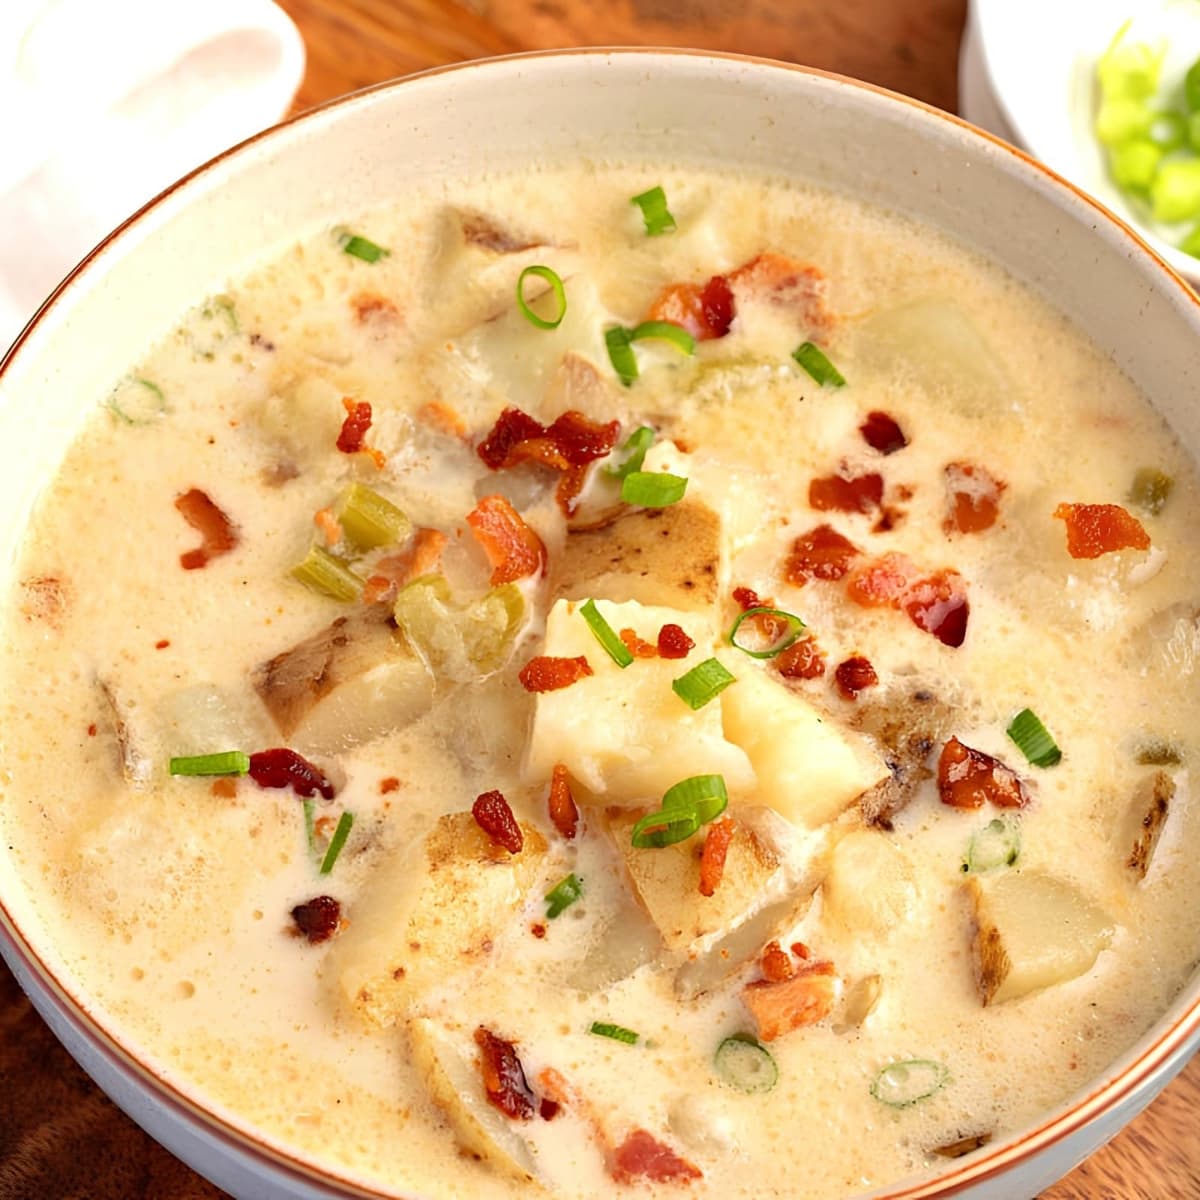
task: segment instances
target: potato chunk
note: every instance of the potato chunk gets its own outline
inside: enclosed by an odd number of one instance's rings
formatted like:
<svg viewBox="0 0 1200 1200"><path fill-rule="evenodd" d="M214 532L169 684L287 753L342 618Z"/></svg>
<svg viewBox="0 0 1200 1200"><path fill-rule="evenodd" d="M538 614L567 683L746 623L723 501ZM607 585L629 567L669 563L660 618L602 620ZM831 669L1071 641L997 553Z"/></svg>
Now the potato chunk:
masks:
<svg viewBox="0 0 1200 1200"><path fill-rule="evenodd" d="M1138 879L1145 879L1168 817L1170 802L1175 798L1176 782L1166 771L1160 770L1142 781L1134 794L1127 820L1128 835L1126 865Z"/></svg>
<svg viewBox="0 0 1200 1200"><path fill-rule="evenodd" d="M869 748L866 739L816 712L805 700L752 664L738 665L738 682L722 694L723 725L726 737L746 752L758 778L758 799L792 822L814 829L834 819L862 793L888 775L886 764Z"/></svg>
<svg viewBox="0 0 1200 1200"><path fill-rule="evenodd" d="M721 728L721 704L741 683L734 684L714 700L695 712L672 690L671 683L710 655L716 632L710 621L696 614L638 604L599 601L596 607L616 632L631 627L640 638L653 643L664 623L680 624L697 645L684 660L640 659L622 671L598 643L574 601L558 600L547 617L544 655L586 658L594 674L561 689L537 695L525 769L532 780L548 779L555 764L562 762L575 780L610 803L633 804L656 801L667 789L684 778L703 773L722 773L731 795L753 786L753 774L744 751L727 741Z"/></svg>
<svg viewBox="0 0 1200 1200"><path fill-rule="evenodd" d="M860 830L850 833L839 841L831 854L829 871L822 885L825 916L840 925L849 933L874 938L884 938L912 915L917 899L917 891L912 866L897 845L883 832Z"/></svg>
<svg viewBox="0 0 1200 1200"><path fill-rule="evenodd" d="M1114 929L1107 915L1071 883L1040 873L1007 872L994 878L971 878L967 886L974 905L977 926L974 947L978 992L984 1005L1006 1002L1039 989L1077 977L1091 968L1100 952L1110 944Z"/></svg>
<svg viewBox="0 0 1200 1200"><path fill-rule="evenodd" d="M332 946L328 968L349 1005L369 1020L386 1028L404 1016L416 997L487 955L492 941L540 875L547 848L546 840L534 827L521 824L524 846L516 856L492 844L468 811L441 816L425 839L376 869L350 913L350 925Z"/></svg>

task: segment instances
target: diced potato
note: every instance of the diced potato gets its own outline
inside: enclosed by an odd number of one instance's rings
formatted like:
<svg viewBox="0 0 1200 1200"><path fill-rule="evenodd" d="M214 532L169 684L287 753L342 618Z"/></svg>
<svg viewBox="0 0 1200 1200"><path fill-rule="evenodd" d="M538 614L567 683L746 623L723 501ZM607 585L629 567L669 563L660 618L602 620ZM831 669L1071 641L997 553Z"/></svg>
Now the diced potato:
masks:
<svg viewBox="0 0 1200 1200"><path fill-rule="evenodd" d="M630 627L643 639L654 643L663 623L678 623L697 644L685 660L647 659L635 661L628 669L620 669L602 648L573 601L558 600L548 614L543 655L586 658L594 673L566 688L537 695L525 769L532 780L548 780L555 764L562 762L574 779L609 803L640 804L657 801L666 790L685 777L708 773L722 773L732 796L753 786L753 774L744 752L726 740L721 727L721 701L741 684L734 684L716 699L695 712L673 691L670 683L710 656L716 630L705 617L666 608L598 601L597 608L616 632Z"/></svg>
<svg viewBox="0 0 1200 1200"><path fill-rule="evenodd" d="M281 383L275 391L265 397L253 415L257 425L265 437L297 460L305 461L313 451L328 453L333 449L346 413L342 401L344 393L330 381L313 375L305 375Z"/></svg>
<svg viewBox="0 0 1200 1200"><path fill-rule="evenodd" d="M1042 873L1010 871L993 877L972 877L967 885L974 906L976 923L974 950L978 992L984 1005L1006 1002L1039 989L1077 977L1091 968L1100 952L1109 945L1114 931L1111 919L1073 884Z"/></svg>
<svg viewBox="0 0 1200 1200"><path fill-rule="evenodd" d="M842 1000L838 1018L832 1029L836 1034L843 1035L854 1031L861 1027L878 1005L883 991L883 980L879 974L869 974L858 979L847 987Z"/></svg>
<svg viewBox="0 0 1200 1200"><path fill-rule="evenodd" d="M726 737L746 752L758 778L758 799L792 822L815 828L832 820L859 796L889 774L886 765L870 748L865 738L820 714L801 697L745 659L738 659L738 682L722 694L723 725Z"/></svg>
<svg viewBox="0 0 1200 1200"><path fill-rule="evenodd" d="M602 527L570 530L563 550L552 563L552 596L578 600L593 598L668 606L691 611L710 611L716 602L721 554L721 523L717 514L701 501L688 499L662 509L636 509L627 511Z"/></svg>
<svg viewBox="0 0 1200 1200"><path fill-rule="evenodd" d="M585 992L598 992L627 977L640 967L657 958L663 949L662 939L654 925L631 897L625 895L615 907L610 920L600 929L566 977L569 986Z"/></svg>
<svg viewBox="0 0 1200 1200"><path fill-rule="evenodd" d="M822 885L825 918L842 926L849 934L881 939L910 919L918 898L913 868L903 852L886 833L860 829L850 833L840 840L832 852L828 873Z"/></svg>
<svg viewBox="0 0 1200 1200"><path fill-rule="evenodd" d="M317 753L331 753L401 728L427 711L433 700L433 679L425 665L389 625L386 607L366 609L338 619L318 633L258 666L252 681L281 735L295 746Z"/></svg>
<svg viewBox="0 0 1200 1200"><path fill-rule="evenodd" d="M1170 802L1175 798L1176 782L1166 771L1158 770L1142 781L1133 798L1127 819L1128 839L1122 847L1129 847L1126 865L1138 879L1145 879L1168 817Z"/></svg>
<svg viewBox="0 0 1200 1200"><path fill-rule="evenodd" d="M535 1179L536 1169L529 1145L520 1132L520 1123L508 1118L487 1101L476 1047L469 1033L452 1033L432 1020L420 1018L409 1022L408 1029L413 1064L421 1075L430 1095L449 1120L463 1150L524 1183L527 1194L544 1194Z"/></svg>
<svg viewBox="0 0 1200 1200"><path fill-rule="evenodd" d="M451 975L487 957L493 940L539 878L547 850L545 838L533 827L521 824L525 846L517 856L493 845L468 812L442 815L424 840L377 868L352 909L348 927L332 945L328 968L348 1004L369 1020L386 1028L405 1016L413 1000Z"/></svg>

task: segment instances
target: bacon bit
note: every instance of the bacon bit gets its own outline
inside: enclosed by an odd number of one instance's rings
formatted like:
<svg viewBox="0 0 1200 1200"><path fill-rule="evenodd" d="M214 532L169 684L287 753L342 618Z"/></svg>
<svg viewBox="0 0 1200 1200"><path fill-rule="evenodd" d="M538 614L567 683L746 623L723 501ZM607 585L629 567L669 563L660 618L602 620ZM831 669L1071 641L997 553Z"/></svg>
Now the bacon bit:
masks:
<svg viewBox="0 0 1200 1200"><path fill-rule="evenodd" d="M20 585L22 593L21 611L27 620L40 620L56 629L61 628L68 601L68 588L59 578L52 576L42 576L22 580Z"/></svg>
<svg viewBox="0 0 1200 1200"><path fill-rule="evenodd" d="M759 613L750 622L757 630L764 640L769 645L780 639L787 632L788 624L784 619L765 613ZM741 586L734 589L732 595L744 612L761 607L769 608L774 607L774 599L761 599L754 590L748 587Z"/></svg>
<svg viewBox="0 0 1200 1200"><path fill-rule="evenodd" d="M547 932L547 927L541 923L535 923L531 925L530 930L534 937L540 939L545 939Z"/></svg>
<svg viewBox="0 0 1200 1200"><path fill-rule="evenodd" d="M329 815L323 815L315 819L314 826L314 833L318 838L327 839L331 838L336 828L337 822L333 816Z"/></svg>
<svg viewBox="0 0 1200 1200"><path fill-rule="evenodd" d="M761 971L765 980L774 983L786 981L794 977L795 973L795 968L789 956L782 948L778 940L771 940L764 949L761 958Z"/></svg>
<svg viewBox="0 0 1200 1200"><path fill-rule="evenodd" d="M239 537L236 528L225 514L209 497L203 490L194 488L176 497L175 507L189 524L201 534L202 546L180 556L180 563L184 570L203 569L212 559L230 552L238 543Z"/></svg>
<svg viewBox="0 0 1200 1200"><path fill-rule="evenodd" d="M419 527L414 533L408 546L401 552L381 558L375 565L376 573L369 577L364 587L363 602L369 605L392 597L397 590L413 580L434 570L447 543L447 536L434 528Z"/></svg>
<svg viewBox="0 0 1200 1200"><path fill-rule="evenodd" d="M646 659L658 657L659 653L657 646L640 638L636 631L631 628L625 628L620 631L619 636L621 641L634 657Z"/></svg>
<svg viewBox="0 0 1200 1200"><path fill-rule="evenodd" d="M685 328L698 341L712 340L723 337L728 333L736 313L734 297L729 281L725 276L715 275L703 284L683 283L668 286L658 295L647 313L647 319L667 321Z"/></svg>
<svg viewBox="0 0 1200 1200"><path fill-rule="evenodd" d="M213 780L211 787L211 794L217 798L230 799L236 797L238 788L237 779L224 777Z"/></svg>
<svg viewBox="0 0 1200 1200"><path fill-rule="evenodd" d="M342 538L342 528L331 510L323 507L314 514L314 523L322 535L327 546L331 547L336 545Z"/></svg>
<svg viewBox="0 0 1200 1200"><path fill-rule="evenodd" d="M398 791L401 785L401 782L398 777L390 776L382 779L379 784L379 790L380 794L388 794Z"/></svg>
<svg viewBox="0 0 1200 1200"><path fill-rule="evenodd" d="M593 672L585 656L570 657L538 656L529 661L520 671L519 679L526 691L537 693L559 690L570 686L582 678L591 676Z"/></svg>
<svg viewBox="0 0 1200 1200"><path fill-rule="evenodd" d="M575 1098L570 1085L562 1074L554 1068L544 1068L538 1075L537 1079L538 1085L542 1093L561 1107L568 1107L574 1102Z"/></svg>
<svg viewBox="0 0 1200 1200"><path fill-rule="evenodd" d="M830 962L817 962L799 969L792 978L777 983L764 979L749 983L742 990L743 1000L757 1023L760 1041L772 1041L797 1028L819 1022L829 1015L836 1001L838 979Z"/></svg>
<svg viewBox="0 0 1200 1200"><path fill-rule="evenodd" d="M733 589L732 594L734 600L744 612L757 607L768 607L772 606L762 600L754 590L745 586L738 586Z"/></svg>
<svg viewBox="0 0 1200 1200"><path fill-rule="evenodd" d="M527 441L544 438L546 428L537 420L516 407L507 407L501 413L490 431L477 447L477 455L491 470L498 470L514 465L519 459L513 457L517 448Z"/></svg>
<svg viewBox="0 0 1200 1200"><path fill-rule="evenodd" d="M946 532L970 533L983 531L993 526L998 517L1000 496L1007 486L981 466L963 462L953 462L944 467L944 472L949 504L948 516L942 525Z"/></svg>
<svg viewBox="0 0 1200 1200"><path fill-rule="evenodd" d="M369 576L364 583L361 598L363 603L370 606L391 598L394 594L396 586L393 581L382 575Z"/></svg>
<svg viewBox="0 0 1200 1200"><path fill-rule="evenodd" d="M557 1102L544 1098L540 1101L539 1108L539 1114L542 1119L546 1121L552 1120L559 1114L560 1106Z"/></svg>
<svg viewBox="0 0 1200 1200"><path fill-rule="evenodd" d="M160 639L155 644L155 650L161 650L169 647L171 643L170 643L169 639Z"/></svg>
<svg viewBox="0 0 1200 1200"><path fill-rule="evenodd" d="M969 614L969 606L964 579L954 571L945 570L916 581L908 590L901 602L901 606L918 628L930 633L947 646L960 647L965 639Z"/></svg>
<svg viewBox="0 0 1200 1200"><path fill-rule="evenodd" d="M326 941L337 932L341 924L340 904L338 900L322 894L307 902L293 907L290 914L298 932L304 936L310 944L316 944Z"/></svg>
<svg viewBox="0 0 1200 1200"><path fill-rule="evenodd" d="M709 826L705 839L700 860L699 888L701 895L711 898L722 881L729 848L737 826L731 817L723 817Z"/></svg>
<svg viewBox="0 0 1200 1200"><path fill-rule="evenodd" d="M774 659L774 667L784 678L797 679L814 679L823 675L826 669L826 660L813 635L804 635L786 649Z"/></svg>
<svg viewBox="0 0 1200 1200"><path fill-rule="evenodd" d="M523 833L504 795L498 789L479 794L472 807L472 814L476 822L493 844L501 847L513 854L520 853L523 847Z"/></svg>
<svg viewBox="0 0 1200 1200"><path fill-rule="evenodd" d="M260 787L276 789L290 787L297 795L307 798L319 791L323 798L330 800L336 795L334 786L316 766L292 750L285 748L275 748L251 754L248 774Z"/></svg>
<svg viewBox="0 0 1200 1200"><path fill-rule="evenodd" d="M938 764L938 784L941 801L948 806L963 809L978 809L987 801L1004 808L1023 808L1029 801L1028 791L1016 773L998 759L964 745L955 736L944 745Z"/></svg>
<svg viewBox="0 0 1200 1200"><path fill-rule="evenodd" d="M1121 506L1110 504L1075 504L1061 503L1052 515L1066 523L1068 553L1073 558L1093 559L1107 553L1129 548L1141 550L1149 549L1151 541L1142 524Z"/></svg>
<svg viewBox="0 0 1200 1200"><path fill-rule="evenodd" d="M366 433L372 424L372 407L369 402L363 401L356 402L348 397L344 397L342 402L347 414L336 441L337 450L347 454L357 453L366 449L364 442Z"/></svg>
<svg viewBox="0 0 1200 1200"><path fill-rule="evenodd" d="M579 818L579 813L570 786L568 772L565 764L555 764L553 769L548 801L549 816L554 826L561 836L571 841L576 835Z"/></svg>
<svg viewBox="0 0 1200 1200"><path fill-rule="evenodd" d="M526 524L514 507L504 496L498 494L483 497L466 519L476 540L480 544L493 568L490 581L493 586L543 572L547 558L544 544L536 532Z"/></svg>
<svg viewBox="0 0 1200 1200"><path fill-rule="evenodd" d="M822 524L796 539L784 568L784 579L795 586L803 586L810 578L831 581L843 578L849 572L851 559L861 554L856 546L827 524Z"/></svg>
<svg viewBox="0 0 1200 1200"><path fill-rule="evenodd" d="M93 737L97 736L98 728L97 724L93 722L88 725L87 730L87 734L89 737Z"/></svg>
<svg viewBox="0 0 1200 1200"><path fill-rule="evenodd" d="M667 623L660 629L657 640L657 648L659 656L664 659L673 660L685 658L694 647L695 643L680 625L672 623Z"/></svg>
<svg viewBox="0 0 1200 1200"><path fill-rule="evenodd" d="M906 447L909 443L899 424L888 414L878 409L869 413L858 429L869 446L885 456L892 454Z"/></svg>
<svg viewBox="0 0 1200 1200"><path fill-rule="evenodd" d="M808 497L810 506L816 510L867 514L882 507L883 479L879 473L867 473L859 476L849 477L838 475L815 478L810 482Z"/></svg>
<svg viewBox="0 0 1200 1200"><path fill-rule="evenodd" d="M790 947L792 954L801 959L806 960L810 958L811 950L802 942L795 942Z"/></svg>
<svg viewBox="0 0 1200 1200"><path fill-rule="evenodd" d="M368 323L377 326L386 326L395 323L400 316L399 309L391 300L376 293L363 292L352 297L350 301L357 324L364 325Z"/></svg>
<svg viewBox="0 0 1200 1200"><path fill-rule="evenodd" d="M703 1177L702 1172L692 1164L678 1155L668 1146L656 1140L648 1131L639 1128L630 1133L611 1154L608 1161L608 1170L613 1179L620 1183L631 1183L642 1177L655 1182L685 1182Z"/></svg>
<svg viewBox="0 0 1200 1200"><path fill-rule="evenodd" d="M817 267L778 253L764 252L730 273L729 280L736 294L765 300L777 306L797 309L804 324L809 328L823 329L831 322L825 307L826 279Z"/></svg>
<svg viewBox="0 0 1200 1200"><path fill-rule="evenodd" d="M488 1102L514 1120L529 1120L534 1116L536 1109L536 1098L530 1088L513 1043L498 1037L481 1024L475 1032L474 1039L480 1050L480 1066Z"/></svg>
<svg viewBox="0 0 1200 1200"><path fill-rule="evenodd" d="M425 403L417 412L418 419L444 434L458 438L466 438L468 431L466 423L460 414L450 405L439 399Z"/></svg>
<svg viewBox="0 0 1200 1200"><path fill-rule="evenodd" d="M840 663L835 670L835 681L838 692L846 700L856 700L858 693L864 689L878 684L878 676L871 662L865 656L857 655L849 658Z"/></svg>
<svg viewBox="0 0 1200 1200"><path fill-rule="evenodd" d="M905 555L893 552L871 561L858 568L852 573L848 582L848 595L851 600L864 607L898 606L918 575L918 569Z"/></svg>

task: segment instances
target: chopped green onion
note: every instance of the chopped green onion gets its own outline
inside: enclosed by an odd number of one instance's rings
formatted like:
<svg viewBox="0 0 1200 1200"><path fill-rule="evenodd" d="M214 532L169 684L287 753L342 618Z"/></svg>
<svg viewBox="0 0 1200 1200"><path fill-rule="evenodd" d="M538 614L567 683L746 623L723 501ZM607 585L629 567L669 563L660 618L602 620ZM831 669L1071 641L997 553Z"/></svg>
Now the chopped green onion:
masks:
<svg viewBox="0 0 1200 1200"><path fill-rule="evenodd" d="M1143 742L1138 748L1136 754L1137 764L1163 766L1180 764L1182 760L1178 749L1169 742L1159 739L1154 739Z"/></svg>
<svg viewBox="0 0 1200 1200"><path fill-rule="evenodd" d="M583 892L582 882L576 875L572 873L559 882L555 887L545 894L544 898L547 903L546 915L547 919L554 919L580 898Z"/></svg>
<svg viewBox="0 0 1200 1200"><path fill-rule="evenodd" d="M930 1060L913 1059L891 1064L879 1072L870 1088L871 1095L880 1102L894 1108L904 1108L930 1097L943 1088L949 1080L949 1071L944 1065Z"/></svg>
<svg viewBox="0 0 1200 1200"><path fill-rule="evenodd" d="M1097 63L1097 75L1105 98L1147 99L1157 90L1167 46L1165 40L1156 48L1145 43L1123 41L1132 23L1131 18L1122 25Z"/></svg>
<svg viewBox="0 0 1200 1200"><path fill-rule="evenodd" d="M1095 129L1098 140L1106 146L1113 147L1136 138L1142 138L1148 134L1153 118L1151 111L1141 101L1125 98L1104 99L1098 110L1095 121Z"/></svg>
<svg viewBox="0 0 1200 1200"><path fill-rule="evenodd" d="M1015 716L1006 731L1008 735L1017 745L1030 763L1042 767L1049 767L1058 763L1062 758L1062 754L1054 739L1039 719L1030 709L1026 708Z"/></svg>
<svg viewBox="0 0 1200 1200"><path fill-rule="evenodd" d="M759 659L772 659L795 642L805 627L804 621L795 615L779 609L763 606L759 606L746 610L740 614L727 635L728 642L751 657ZM755 650L738 642L736 636L742 623L749 618L764 614L784 621L786 628L779 638L764 650Z"/></svg>
<svg viewBox="0 0 1200 1200"><path fill-rule="evenodd" d="M365 238L343 229L337 232L337 240L345 253L368 263L375 263L380 259L390 255L390 251Z"/></svg>
<svg viewBox="0 0 1200 1200"><path fill-rule="evenodd" d="M1168 223L1195 219L1200 217L1200 160L1193 158L1173 158L1164 162L1159 169L1150 188L1154 220Z"/></svg>
<svg viewBox="0 0 1200 1200"><path fill-rule="evenodd" d="M615 478L624 479L630 474L641 469L647 452L655 440L655 430L649 426L641 426L632 433L621 448L625 457L619 466L609 466L604 468L606 473Z"/></svg>
<svg viewBox="0 0 1200 1200"><path fill-rule="evenodd" d="M1158 515L1166 504L1174 484L1173 478L1156 468L1139 468L1135 474L1128 496L1129 501L1152 515Z"/></svg>
<svg viewBox="0 0 1200 1200"><path fill-rule="evenodd" d="M613 661L623 670L633 662L633 655L597 608L594 599L589 599L579 610L594 636Z"/></svg>
<svg viewBox="0 0 1200 1200"><path fill-rule="evenodd" d="M1119 186L1132 191L1147 191L1152 185L1164 153L1161 148L1144 138L1137 138L1113 147L1109 150L1109 166L1113 179Z"/></svg>
<svg viewBox="0 0 1200 1200"><path fill-rule="evenodd" d="M411 522L402 510L370 487L356 482L348 487L339 501L335 514L346 540L354 550L360 553L399 542L408 536L411 530Z"/></svg>
<svg viewBox="0 0 1200 1200"><path fill-rule="evenodd" d="M306 839L310 853L315 851L315 801L310 798L304 799L302 804Z"/></svg>
<svg viewBox="0 0 1200 1200"><path fill-rule="evenodd" d="M641 323L628 333L631 342L645 340L659 340L668 342L685 355L692 355L695 351L695 337L681 326L673 322L658 320L650 320Z"/></svg>
<svg viewBox="0 0 1200 1200"><path fill-rule="evenodd" d="M305 559L291 570L291 576L312 590L342 601L356 600L362 592L363 580L352 571L344 561L330 554L322 548L314 545L310 547Z"/></svg>
<svg viewBox="0 0 1200 1200"><path fill-rule="evenodd" d="M1019 856L1021 843L1019 825L1015 820L996 818L974 834L969 843L964 871L979 874L1015 864Z"/></svg>
<svg viewBox="0 0 1200 1200"><path fill-rule="evenodd" d="M1147 131L1147 136L1151 142L1165 152L1171 152L1183 146L1188 139L1188 123L1185 117L1177 112L1167 110L1154 113Z"/></svg>
<svg viewBox="0 0 1200 1200"><path fill-rule="evenodd" d="M562 323L567 311L567 301L563 279L551 268L544 265L533 265L523 269L518 278L516 288L517 303L522 314L531 324L540 329L547 330L554 330ZM525 298L525 281L530 275L539 278L548 283L556 305L557 316L552 319L543 318L534 312Z"/></svg>
<svg viewBox="0 0 1200 1200"><path fill-rule="evenodd" d="M605 331L605 341L611 364L624 386L628 386L638 378L638 366L636 357L632 349L630 331L620 326L613 326Z"/></svg>
<svg viewBox="0 0 1200 1200"><path fill-rule="evenodd" d="M662 799L662 811L669 814L681 810L693 811L700 824L707 824L723 813L728 805L728 795L724 777L718 773L689 777L677 783L667 790Z"/></svg>
<svg viewBox="0 0 1200 1200"><path fill-rule="evenodd" d="M354 822L354 817L352 813L344 810L340 817L319 870L320 875L326 875L331 872L344 846Z"/></svg>
<svg viewBox="0 0 1200 1200"><path fill-rule="evenodd" d="M207 360L211 360L217 351L239 332L239 322L233 301L227 297L222 296L215 298L204 305L188 324L186 336L196 354Z"/></svg>
<svg viewBox="0 0 1200 1200"><path fill-rule="evenodd" d="M138 377L124 379L115 387L105 403L114 416L130 425L146 425L169 410L161 387L147 379Z"/></svg>
<svg viewBox="0 0 1200 1200"><path fill-rule="evenodd" d="M635 1031L619 1025L600 1022L593 1022L590 1027L589 1032L593 1035L607 1038L630 1045L635 1045L639 1040L639 1034Z"/></svg>
<svg viewBox="0 0 1200 1200"><path fill-rule="evenodd" d="M605 341L612 366L625 386L629 386L639 375L638 362L631 345L636 341L659 340L668 342L685 355L693 355L695 350L695 337L681 326L673 322L650 319L631 329L614 325L605 331Z"/></svg>
<svg viewBox="0 0 1200 1200"><path fill-rule="evenodd" d="M678 696L694 710L702 708L727 687L734 682L736 677L730 673L718 659L710 658L700 663L680 677L672 681L672 688Z"/></svg>
<svg viewBox="0 0 1200 1200"><path fill-rule="evenodd" d="M177 776L245 775L249 772L250 756L242 751L234 750L230 751L193 756L171 757L169 765L169 774Z"/></svg>
<svg viewBox="0 0 1200 1200"><path fill-rule="evenodd" d="M669 810L665 809L647 814L634 825L631 836L632 845L638 849L661 848L686 840L699 830L701 823L695 809L681 807Z"/></svg>
<svg viewBox="0 0 1200 1200"><path fill-rule="evenodd" d="M661 186L655 186L645 192L633 197L631 203L638 205L642 212L647 236L657 236L676 229L676 220L668 209L665 193Z"/></svg>
<svg viewBox="0 0 1200 1200"><path fill-rule="evenodd" d="M763 1093L771 1090L777 1083L779 1074L778 1067L772 1055L759 1041L750 1034L740 1033L726 1038L720 1043L714 1056L714 1065L717 1075L722 1081L746 1093Z"/></svg>
<svg viewBox="0 0 1200 1200"><path fill-rule="evenodd" d="M801 367L822 387L827 383L837 388L846 385L846 380L828 358L815 344L805 341L791 355Z"/></svg>
<svg viewBox="0 0 1200 1200"><path fill-rule="evenodd" d="M622 481L621 498L624 502L648 508L658 508L667 507L680 501L685 495L689 480L685 477L663 472L651 472L637 470L629 473Z"/></svg>

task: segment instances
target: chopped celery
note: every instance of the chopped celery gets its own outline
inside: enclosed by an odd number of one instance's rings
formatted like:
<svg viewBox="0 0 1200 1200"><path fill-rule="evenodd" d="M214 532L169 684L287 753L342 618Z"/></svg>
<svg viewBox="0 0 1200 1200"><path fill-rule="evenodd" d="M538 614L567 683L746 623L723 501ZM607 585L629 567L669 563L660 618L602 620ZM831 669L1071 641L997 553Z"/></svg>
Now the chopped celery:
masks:
<svg viewBox="0 0 1200 1200"><path fill-rule="evenodd" d="M1096 135L1102 144L1109 146L1119 145L1132 139L1143 137L1149 132L1154 115L1148 107L1136 100L1121 98L1103 101L1097 113L1095 124Z"/></svg>
<svg viewBox="0 0 1200 1200"><path fill-rule="evenodd" d="M1127 21L1119 30L1097 64L1097 76L1105 99L1127 98L1136 100L1150 97L1158 88L1167 47L1165 41L1156 47L1145 43L1123 41L1131 23Z"/></svg>
<svg viewBox="0 0 1200 1200"><path fill-rule="evenodd" d="M1151 141L1143 138L1138 138L1112 147L1109 152L1109 166L1114 181L1121 187L1131 190L1148 191L1153 182L1164 153L1162 149Z"/></svg>
<svg viewBox="0 0 1200 1200"><path fill-rule="evenodd" d="M1200 219L1200 159L1171 159L1161 164L1150 190L1154 218L1159 221L1171 222Z"/></svg>
<svg viewBox="0 0 1200 1200"><path fill-rule="evenodd" d="M970 840L963 870L975 873L984 873L1006 866L1013 866L1019 857L1021 845L1019 826L1014 819L996 818L974 834Z"/></svg>
<svg viewBox="0 0 1200 1200"><path fill-rule="evenodd" d="M1150 514L1155 515L1161 512L1169 497L1174 483L1173 479L1157 468L1143 467L1136 470L1128 496L1130 502Z"/></svg>
<svg viewBox="0 0 1200 1200"><path fill-rule="evenodd" d="M342 495L335 512L347 543L356 551L361 553L398 542L407 537L411 530L411 522L402 510L371 488L359 483L352 483Z"/></svg>
<svg viewBox="0 0 1200 1200"><path fill-rule="evenodd" d="M1187 119L1179 113L1167 110L1154 113L1147 130L1148 139L1163 151L1168 152L1181 148L1188 141L1189 127Z"/></svg>
<svg viewBox="0 0 1200 1200"><path fill-rule="evenodd" d="M330 554L322 548L314 545L310 547L305 559L290 571L293 577L312 590L342 601L356 600L362 592L363 580L354 573L344 561Z"/></svg>

